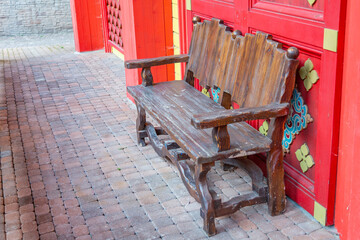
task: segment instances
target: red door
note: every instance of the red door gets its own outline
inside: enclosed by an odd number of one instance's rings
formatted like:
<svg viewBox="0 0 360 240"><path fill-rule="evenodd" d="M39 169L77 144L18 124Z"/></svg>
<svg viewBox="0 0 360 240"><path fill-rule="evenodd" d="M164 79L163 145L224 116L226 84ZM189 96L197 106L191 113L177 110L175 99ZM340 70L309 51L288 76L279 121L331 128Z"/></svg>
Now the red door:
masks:
<svg viewBox="0 0 360 240"><path fill-rule="evenodd" d="M286 190L289 197L298 203L323 224L333 225L337 157L341 84L341 68L343 47L344 5L345 1L337 0L330 1L320 0L193 0L187 1L186 12L183 12L183 31L184 53L187 49L192 29L190 21L193 16L198 16L204 19L218 18L224 20L225 24L234 29L239 29L243 34L261 31L272 34L274 40L284 43L282 47L296 46L300 51L296 90L294 89L292 113L287 123L283 143L285 155L286 183ZM180 1L180 5L184 10L185 1ZM252 125L259 128L263 121Z"/></svg>

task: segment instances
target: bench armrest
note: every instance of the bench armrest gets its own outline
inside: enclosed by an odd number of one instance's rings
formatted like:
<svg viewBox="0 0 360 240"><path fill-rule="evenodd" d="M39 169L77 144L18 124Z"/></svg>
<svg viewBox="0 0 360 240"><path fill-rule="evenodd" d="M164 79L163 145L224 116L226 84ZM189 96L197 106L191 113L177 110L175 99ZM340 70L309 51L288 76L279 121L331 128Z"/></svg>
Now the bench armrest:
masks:
<svg viewBox="0 0 360 240"><path fill-rule="evenodd" d="M290 103L285 103L277 104L273 103L265 106L253 108L245 108L230 110L226 110L215 112L206 113L195 115L191 118L191 123L195 128L200 129L216 127L225 126L232 123L244 121L249 120L262 119L266 119L276 117L284 116L288 115Z"/></svg>
<svg viewBox="0 0 360 240"><path fill-rule="evenodd" d="M187 62L189 58L189 55L185 54L181 54L183 55L177 55L169 56L154 58L142 59L125 61L125 68L129 69L140 68L145 68L162 65L176 63Z"/></svg>

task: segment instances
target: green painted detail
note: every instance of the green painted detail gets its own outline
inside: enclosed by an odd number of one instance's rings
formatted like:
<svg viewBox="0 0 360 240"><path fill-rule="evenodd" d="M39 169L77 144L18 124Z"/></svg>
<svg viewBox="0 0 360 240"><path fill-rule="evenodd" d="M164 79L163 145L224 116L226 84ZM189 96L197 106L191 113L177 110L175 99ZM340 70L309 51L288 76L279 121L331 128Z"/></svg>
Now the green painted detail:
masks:
<svg viewBox="0 0 360 240"><path fill-rule="evenodd" d="M315 200L314 205L314 217L318 222L324 226L325 226L326 222L326 215L327 209L321 205L317 202Z"/></svg>
<svg viewBox="0 0 360 240"><path fill-rule="evenodd" d="M299 150L296 150L295 154L298 160L298 161L302 161L303 160L303 156L301 152L301 149L297 149Z"/></svg>
<svg viewBox="0 0 360 240"><path fill-rule="evenodd" d="M310 168L315 164L313 159L311 155L308 155L305 159L306 163L308 167L309 168Z"/></svg>
<svg viewBox="0 0 360 240"><path fill-rule="evenodd" d="M305 161L301 161L300 164L300 166L303 172L306 172L308 169L308 167Z"/></svg>
<svg viewBox="0 0 360 240"><path fill-rule="evenodd" d="M305 142L295 153L296 157L300 163L300 166L302 170L304 173L315 164L313 158L310 154L310 152L309 148Z"/></svg>
<svg viewBox="0 0 360 240"><path fill-rule="evenodd" d="M264 121L262 125L262 127L261 125L259 129L260 133L261 133L266 136L268 135L268 133L269 125L267 121Z"/></svg>
<svg viewBox="0 0 360 240"><path fill-rule="evenodd" d="M201 92L205 95L210 98L210 94L208 90L205 88L203 88Z"/></svg>
<svg viewBox="0 0 360 240"><path fill-rule="evenodd" d="M318 80L319 78L318 74L316 70L313 70L314 66L310 58L304 63L304 66L300 68L299 73L301 79L304 80L304 85L307 91L309 91L312 87Z"/></svg>
<svg viewBox="0 0 360 240"><path fill-rule="evenodd" d="M324 34L323 49L335 52L337 52L338 38L338 31L336 30L324 28Z"/></svg>
<svg viewBox="0 0 360 240"><path fill-rule="evenodd" d="M308 155L309 153L309 149L307 145L308 144L303 144L301 147L301 151L304 156Z"/></svg>
<svg viewBox="0 0 360 240"><path fill-rule="evenodd" d="M308 0L309 3L312 7L316 1L317 0Z"/></svg>

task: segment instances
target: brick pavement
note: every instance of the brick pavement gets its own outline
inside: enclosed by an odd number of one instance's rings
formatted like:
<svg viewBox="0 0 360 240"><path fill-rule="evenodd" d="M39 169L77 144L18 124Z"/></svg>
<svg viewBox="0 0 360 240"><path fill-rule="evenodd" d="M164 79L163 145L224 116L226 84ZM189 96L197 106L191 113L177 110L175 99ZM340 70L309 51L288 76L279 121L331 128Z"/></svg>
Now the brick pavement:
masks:
<svg viewBox="0 0 360 240"><path fill-rule="evenodd" d="M1 158L0 239L62 239L202 239L207 238L202 229L202 220L199 214L200 205L189 196L173 166L157 156L150 146L140 147L136 145L135 132L135 108L126 98L123 62L113 55L100 52L74 54L73 45L63 46L44 46L0 49L0 144ZM244 208L230 216L217 219L218 234L211 239L305 239L337 239L336 230L322 227L289 200L286 213L276 217L268 216L266 204ZM225 198L249 189L249 177L242 171L224 172L217 168L211 172L213 185Z"/></svg>

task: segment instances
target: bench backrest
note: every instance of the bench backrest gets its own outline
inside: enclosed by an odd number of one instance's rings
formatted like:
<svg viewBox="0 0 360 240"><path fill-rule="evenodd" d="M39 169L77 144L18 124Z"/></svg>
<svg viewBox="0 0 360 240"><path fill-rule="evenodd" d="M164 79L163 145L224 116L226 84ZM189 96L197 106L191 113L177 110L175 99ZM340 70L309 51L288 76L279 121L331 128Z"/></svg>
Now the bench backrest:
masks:
<svg viewBox="0 0 360 240"><path fill-rule="evenodd" d="M241 36L239 31L231 32L220 20L214 19L210 21L195 22L189 54L190 58L185 73L185 79L187 79L188 73L192 73L193 77L198 78L201 86L206 87L216 87L220 88L220 103L229 107L229 103L223 103L231 101L235 102L242 107L254 107L263 106L272 103L289 102L292 94L292 90L286 92L286 89L293 89L295 79L295 73L298 63L296 59L299 51L295 48L289 48L288 51L283 50L281 44L272 40L272 36L258 31L256 35L248 34Z"/></svg>

